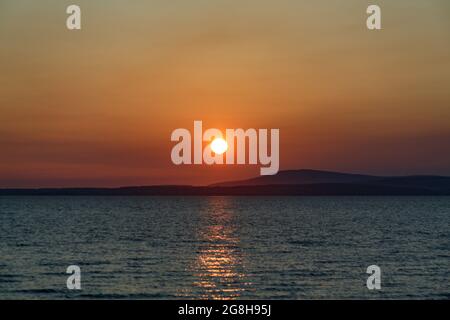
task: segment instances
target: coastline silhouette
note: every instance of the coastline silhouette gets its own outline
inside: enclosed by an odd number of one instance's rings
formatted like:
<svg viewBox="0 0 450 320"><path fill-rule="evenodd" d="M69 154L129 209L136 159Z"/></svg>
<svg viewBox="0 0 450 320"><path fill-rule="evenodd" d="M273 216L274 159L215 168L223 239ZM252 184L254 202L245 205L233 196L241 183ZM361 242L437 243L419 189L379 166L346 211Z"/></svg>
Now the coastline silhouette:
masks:
<svg viewBox="0 0 450 320"><path fill-rule="evenodd" d="M304 170L289 170L281 171L275 176L262 176L245 180L216 183L208 186L173 185L128 186L115 188L45 188L23 189L0 189L0 195L90 195L115 196L134 195L138 196L155 195L184 195L188 196L203 195L238 195L247 196L272 195L277 196L304 195L331 196L364 195L450 195L450 177L427 175L401 176L378 176L303 169Z"/></svg>

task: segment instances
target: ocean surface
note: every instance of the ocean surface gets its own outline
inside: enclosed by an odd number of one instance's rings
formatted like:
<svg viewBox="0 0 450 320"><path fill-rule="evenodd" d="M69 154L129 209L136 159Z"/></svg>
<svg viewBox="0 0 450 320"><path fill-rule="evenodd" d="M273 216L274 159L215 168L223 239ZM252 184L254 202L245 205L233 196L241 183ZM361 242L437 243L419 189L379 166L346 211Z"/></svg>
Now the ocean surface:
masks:
<svg viewBox="0 0 450 320"><path fill-rule="evenodd" d="M92 299L306 299L450 299L450 197L75 197L5 197L0 197L0 299ZM371 264L381 267L381 290L367 290L367 269ZM67 290L68 265L78 265L81 269L81 290Z"/></svg>

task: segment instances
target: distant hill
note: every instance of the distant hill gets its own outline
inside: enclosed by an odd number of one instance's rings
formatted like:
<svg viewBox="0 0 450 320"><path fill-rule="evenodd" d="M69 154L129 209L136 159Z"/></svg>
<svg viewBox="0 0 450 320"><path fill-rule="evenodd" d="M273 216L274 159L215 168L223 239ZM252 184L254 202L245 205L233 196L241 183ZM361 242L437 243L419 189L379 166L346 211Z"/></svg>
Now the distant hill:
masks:
<svg viewBox="0 0 450 320"><path fill-rule="evenodd" d="M303 169L301 170L292 170L280 171L277 175L269 176L261 176L245 180L231 181L210 185L214 187L260 186L269 185L273 186L278 185L335 185L339 184L341 186L345 185L348 187L357 185L361 186L383 188L411 189L420 190L425 193L425 192L450 194L450 177L440 176L427 176L423 175L411 176L396 176L392 177L357 174L353 174L336 172Z"/></svg>
<svg viewBox="0 0 450 320"><path fill-rule="evenodd" d="M357 183L364 182L364 183L380 179L380 177L368 175L355 174L341 173L337 172L303 169L301 170L287 170L278 172L278 174L269 176L261 176L245 180L231 181L213 184L210 186L238 186L275 185L306 184L329 183Z"/></svg>
<svg viewBox="0 0 450 320"><path fill-rule="evenodd" d="M319 195L323 196L330 195L336 196L349 195L450 195L450 177L438 176L405 176L391 177L355 174L313 170L289 170L280 172L273 176L262 176L245 180L219 183L208 186L187 186L177 185L147 186L135 186L116 188L54 188L32 189L0 189L0 196L13 195L57 196L70 196L74 195L85 196L125 196L172 195L182 196L207 195L241 195L255 196L262 195L266 196L274 195L278 196L289 195Z"/></svg>

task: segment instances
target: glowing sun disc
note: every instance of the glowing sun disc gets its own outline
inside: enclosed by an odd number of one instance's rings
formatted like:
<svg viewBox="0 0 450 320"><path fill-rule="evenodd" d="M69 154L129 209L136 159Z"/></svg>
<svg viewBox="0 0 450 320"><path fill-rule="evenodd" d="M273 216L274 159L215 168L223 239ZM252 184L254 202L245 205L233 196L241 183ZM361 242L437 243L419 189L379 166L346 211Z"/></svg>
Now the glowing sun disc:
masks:
<svg viewBox="0 0 450 320"><path fill-rule="evenodd" d="M217 138L212 141L211 146L210 146L212 151L217 154L223 154L226 150L227 152L228 147L227 143L224 139L220 138Z"/></svg>

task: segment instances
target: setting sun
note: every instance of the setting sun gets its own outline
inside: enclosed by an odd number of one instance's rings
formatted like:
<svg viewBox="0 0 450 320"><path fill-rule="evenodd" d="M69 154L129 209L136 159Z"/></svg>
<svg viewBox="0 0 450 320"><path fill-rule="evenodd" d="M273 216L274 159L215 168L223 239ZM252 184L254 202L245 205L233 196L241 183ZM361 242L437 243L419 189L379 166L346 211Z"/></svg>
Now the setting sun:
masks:
<svg viewBox="0 0 450 320"><path fill-rule="evenodd" d="M222 154L227 151L228 147L228 146L227 142L224 139L220 138L215 138L211 144L211 149L214 153L218 154Z"/></svg>

